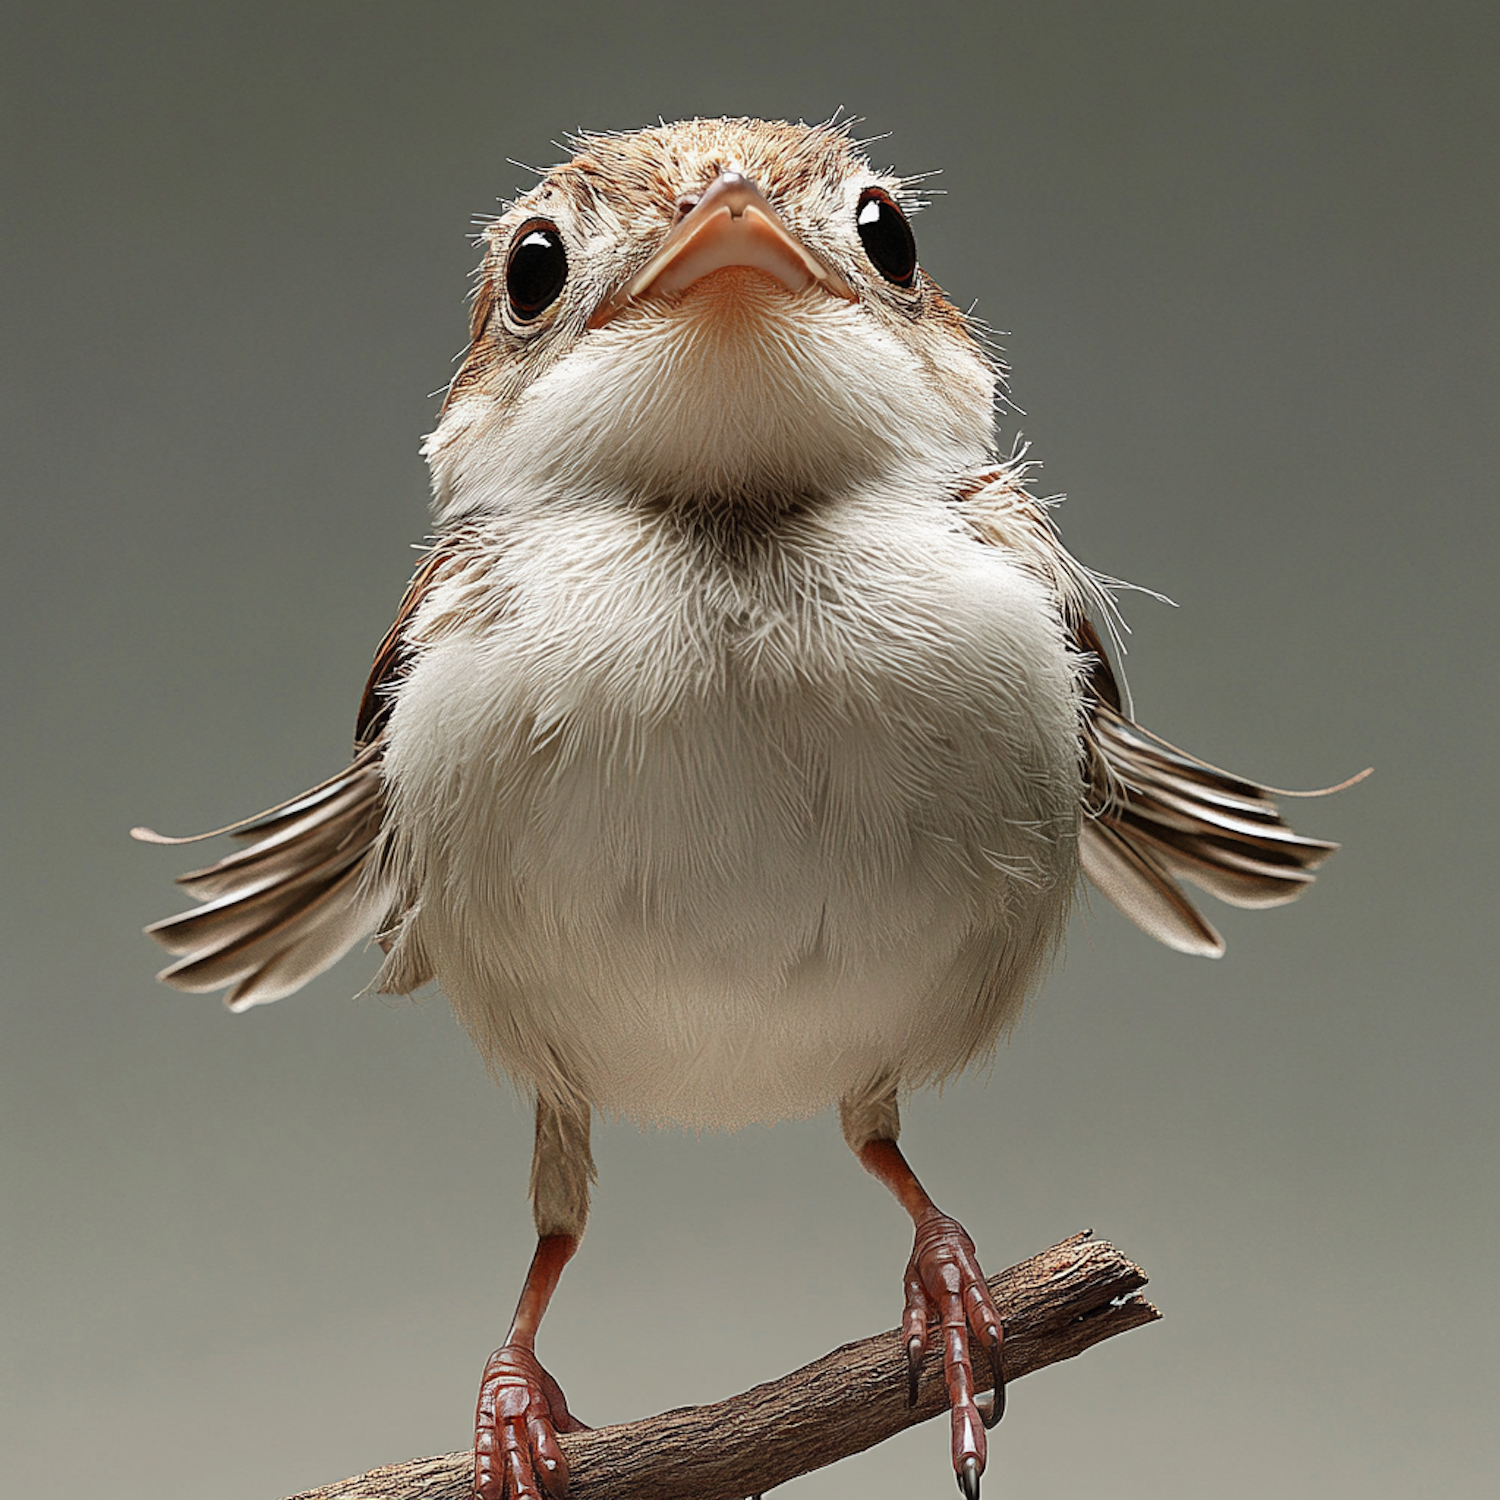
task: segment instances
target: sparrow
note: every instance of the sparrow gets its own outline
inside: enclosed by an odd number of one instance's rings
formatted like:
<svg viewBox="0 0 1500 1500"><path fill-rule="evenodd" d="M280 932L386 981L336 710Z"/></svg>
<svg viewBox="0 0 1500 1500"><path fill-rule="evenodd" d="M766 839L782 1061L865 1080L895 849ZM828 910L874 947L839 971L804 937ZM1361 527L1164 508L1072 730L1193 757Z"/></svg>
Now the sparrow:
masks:
<svg viewBox="0 0 1500 1500"><path fill-rule="evenodd" d="M900 1099L989 1056L1055 953L1082 876L1149 935L1184 953L1218 956L1224 944L1179 882L1241 907L1274 906L1298 898L1335 845L1292 832L1267 788L1183 753L1135 723L1110 664L1108 586L1068 554L1019 457L996 448L997 367L974 326L921 268L910 223L915 183L874 169L845 126L696 118L632 133L578 136L575 154L486 226L466 349L426 444L436 528L364 686L350 765L308 792L229 829L244 847L179 881L201 904L146 930L177 958L159 978L242 1009L288 996L370 934L384 951L380 993L440 984L489 1065L535 1100L530 1196L538 1241L508 1333L483 1372L476 1414L473 1488L478 1500L561 1498L568 1469L558 1435L583 1428L535 1351L538 1326L589 1216L591 1115L721 1129L836 1107L847 1145L912 1218L902 1321L912 1397L930 1343L941 1349L958 1486L977 1500L989 1426L1003 1413L1002 1323L967 1232L931 1200L898 1145Z"/></svg>

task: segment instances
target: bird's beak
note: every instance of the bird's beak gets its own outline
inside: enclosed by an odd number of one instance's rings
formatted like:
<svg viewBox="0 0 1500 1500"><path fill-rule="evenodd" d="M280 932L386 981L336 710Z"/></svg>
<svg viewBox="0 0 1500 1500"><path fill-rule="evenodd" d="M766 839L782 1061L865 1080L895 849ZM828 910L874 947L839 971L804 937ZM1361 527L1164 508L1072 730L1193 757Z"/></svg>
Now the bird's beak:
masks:
<svg viewBox="0 0 1500 1500"><path fill-rule="evenodd" d="M732 267L752 268L767 273L793 292L816 286L829 294L853 301L856 294L842 276L810 252L791 231L750 179L738 172L724 170L668 234L657 252L629 282L602 305L589 324L599 328L633 303L651 296L668 296L682 292L712 272Z"/></svg>

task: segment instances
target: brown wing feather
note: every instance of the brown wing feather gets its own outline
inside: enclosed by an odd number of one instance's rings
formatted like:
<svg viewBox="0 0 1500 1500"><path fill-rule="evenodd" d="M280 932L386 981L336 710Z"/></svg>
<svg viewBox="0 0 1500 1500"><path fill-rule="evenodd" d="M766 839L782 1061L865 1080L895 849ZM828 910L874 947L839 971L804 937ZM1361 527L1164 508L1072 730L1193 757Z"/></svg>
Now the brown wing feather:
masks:
<svg viewBox="0 0 1500 1500"><path fill-rule="evenodd" d="M1216 956L1224 950L1222 940L1189 902L1177 882L1186 880L1229 904L1253 908L1275 906L1295 900L1314 880L1314 872L1339 846L1297 834L1283 820L1271 789L1204 763L1151 734L1128 717L1098 634L1082 617L1072 624L1076 646L1089 657L1084 735L1088 794L1081 848L1085 873L1101 892L1144 931L1179 951Z"/></svg>
<svg viewBox="0 0 1500 1500"><path fill-rule="evenodd" d="M1210 957L1220 956L1226 947L1220 935L1201 915L1159 863L1104 820L1085 821L1080 834L1081 863L1086 876L1103 895L1144 932L1178 951Z"/></svg>
<svg viewBox="0 0 1500 1500"><path fill-rule="evenodd" d="M434 546L425 556L405 591L393 623L378 647L362 696L356 720L355 739L356 749L363 748L378 739L391 712L394 691L409 670L415 649L407 633L410 622L434 582L453 559L452 550Z"/></svg>
<svg viewBox="0 0 1500 1500"><path fill-rule="evenodd" d="M249 846L210 866L184 874L178 882L205 904L151 925L145 931L178 959L156 976L165 983L190 992L206 992L232 986L226 1001L236 1011L284 997L326 969L378 924L388 902L366 879L368 858L380 832L384 801L379 765L381 748L378 742L361 751L347 770L312 792L237 827L234 834Z"/></svg>
<svg viewBox="0 0 1500 1500"><path fill-rule="evenodd" d="M1085 812L1079 843L1084 873L1113 904L1151 936L1183 952L1218 956L1225 944L1177 884L1184 879L1230 904L1251 907L1274 906L1297 899L1337 845L1300 836L1285 823L1274 798L1287 795L1206 764L1145 730L1130 717L1099 636L1086 612L1110 608L1106 587L1068 554L1050 521L1047 506L1023 488L1024 462L1014 461L958 487L955 499L981 543L1006 547L1053 590L1083 670L1084 708L1081 727Z"/></svg>
<svg viewBox="0 0 1500 1500"><path fill-rule="evenodd" d="M414 651L406 627L449 555L435 548L423 561L403 597L395 622L377 649L358 712L355 759L347 769L303 794L224 830L248 846L215 863L180 876L178 883L205 904L149 926L145 931L178 959L157 976L178 989L202 993L230 986L226 1001L234 1011L278 999L300 988L390 918L391 899L371 870L371 855L381 833L385 805L381 735L392 708L392 692L409 669ZM135 829L134 836L150 842L192 842L163 838L147 829Z"/></svg>

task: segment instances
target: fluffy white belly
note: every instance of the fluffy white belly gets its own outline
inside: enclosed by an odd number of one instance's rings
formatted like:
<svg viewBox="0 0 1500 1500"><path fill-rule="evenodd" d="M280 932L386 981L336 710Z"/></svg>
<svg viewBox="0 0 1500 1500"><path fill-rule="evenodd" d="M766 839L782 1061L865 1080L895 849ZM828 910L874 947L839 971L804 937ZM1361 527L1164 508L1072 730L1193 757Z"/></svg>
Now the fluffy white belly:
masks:
<svg viewBox="0 0 1500 1500"><path fill-rule="evenodd" d="M402 689L387 738L392 817L416 912L402 941L419 943L487 1058L529 1086L581 1094L606 1111L708 1127L808 1113L885 1073L913 1086L948 1075L991 1045L1055 943L1075 878L1078 793L1076 684L1051 599L1005 554L955 530L946 516L864 501L784 524L774 543L730 565L693 540L616 511L509 521L482 573L489 609L434 600L430 641Z"/></svg>

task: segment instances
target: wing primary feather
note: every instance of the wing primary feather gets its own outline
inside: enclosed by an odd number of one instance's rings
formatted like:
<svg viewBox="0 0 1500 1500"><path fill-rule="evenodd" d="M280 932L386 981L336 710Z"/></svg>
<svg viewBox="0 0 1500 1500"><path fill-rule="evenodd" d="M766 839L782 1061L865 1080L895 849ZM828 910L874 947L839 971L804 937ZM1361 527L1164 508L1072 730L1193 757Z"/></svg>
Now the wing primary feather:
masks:
<svg viewBox="0 0 1500 1500"><path fill-rule="evenodd" d="M248 846L214 863L178 876L178 883L204 905L151 925L145 931L178 959L157 976L177 988L200 992L230 987L227 1003L235 1010L281 998L324 970L385 920L399 923L403 910L370 867L385 815L382 730L393 705L393 691L409 669L415 652L408 628L426 593L455 556L448 546L435 546L425 555L377 652L360 706L353 763L316 786L261 813L202 835L169 838L142 826L131 830L135 839L174 846L229 834Z"/></svg>
<svg viewBox="0 0 1500 1500"><path fill-rule="evenodd" d="M1085 622L1075 628L1075 644L1085 662L1084 762L1088 787L1081 850L1085 873L1098 889L1142 930L1179 951L1216 956L1223 951L1223 941L1186 898L1176 881L1187 881L1228 904L1252 909L1293 902L1315 880L1314 872L1339 846L1296 833L1283 819L1274 798L1284 794L1196 758L1127 718L1098 634Z"/></svg>
<svg viewBox="0 0 1500 1500"><path fill-rule="evenodd" d="M1101 893L1144 932L1177 951L1200 956L1219 957L1225 949L1223 939L1189 901L1173 879L1152 858L1103 821L1085 821L1080 836L1080 851L1084 873Z"/></svg>
<svg viewBox="0 0 1500 1500"><path fill-rule="evenodd" d="M315 886L323 886L364 856L361 849L340 849L325 861L313 864L304 872L290 874L275 870L187 912L151 924L145 931L171 953L186 954L202 948L205 943L223 943L254 929L268 912L281 908Z"/></svg>
<svg viewBox="0 0 1500 1500"><path fill-rule="evenodd" d="M1216 806L1154 786L1148 788L1143 786L1131 798L1131 809L1139 818L1170 827L1197 832L1219 831L1225 835L1269 848L1282 847L1303 851L1303 862L1321 861L1338 848L1336 844L1299 835L1275 818L1254 819L1225 812Z"/></svg>
<svg viewBox="0 0 1500 1500"><path fill-rule="evenodd" d="M151 925L146 932L178 959L157 975L164 983L196 993L233 986L227 1002L236 1010L282 997L321 972L378 924L390 901L372 890L366 869L382 825L385 799L377 744L361 752L352 766L313 789L231 829L256 841L216 863L180 877L180 883L205 904Z"/></svg>
<svg viewBox="0 0 1500 1500"><path fill-rule="evenodd" d="M254 878L257 873L278 868L303 869L309 859L327 849L336 849L362 833L373 814L378 816L382 791L377 781L340 802L326 804L319 814L277 830L264 840L208 866L177 877L177 883L198 897L216 896Z"/></svg>
<svg viewBox="0 0 1500 1500"><path fill-rule="evenodd" d="M137 825L130 830L131 837L142 842L171 846L201 842L224 835L253 834L259 826L303 807L310 807L326 796L334 795L341 784L358 771L366 769L378 762L383 747L377 742L362 748L350 766L305 792L261 812L217 829L194 835L182 836L163 835L143 825Z"/></svg>
<svg viewBox="0 0 1500 1500"><path fill-rule="evenodd" d="M1087 571L1065 551L1043 503L1026 491L1019 466L983 473L958 491L976 535L986 545L1007 547L1056 593L1061 620L1075 654L1081 698L1080 749L1084 810L1080 844L1084 872L1108 899L1148 934L1179 951L1217 956L1225 945L1177 884L1179 877L1231 904L1254 907L1284 904L1299 896L1337 845L1298 834L1283 819L1276 798L1325 795L1361 781L1368 771L1337 786L1303 794L1279 791L1217 767L1177 747L1137 723L1090 613L1102 620L1118 646L1120 637L1112 627L1111 582Z"/></svg>
<svg viewBox="0 0 1500 1500"><path fill-rule="evenodd" d="M325 921L344 911L360 871L355 867L328 881L320 882L308 890L293 892L289 900L274 905L263 920L237 936L219 935L160 972L157 978L173 987L196 992L214 991L249 974L270 958L275 957Z"/></svg>
<svg viewBox="0 0 1500 1500"><path fill-rule="evenodd" d="M285 997L330 967L371 930L373 914L379 909L379 901L372 897L369 903L352 904L323 924L304 940L283 950L253 973L238 981L224 998L230 1011L238 1012Z"/></svg>
<svg viewBox="0 0 1500 1500"><path fill-rule="evenodd" d="M1280 871L1274 876L1237 869L1221 860L1208 859L1194 853L1146 840L1145 844L1169 873L1194 885L1228 904L1243 908L1260 909L1284 905L1298 898L1315 877L1305 871Z"/></svg>

